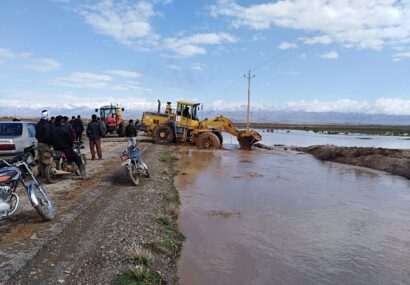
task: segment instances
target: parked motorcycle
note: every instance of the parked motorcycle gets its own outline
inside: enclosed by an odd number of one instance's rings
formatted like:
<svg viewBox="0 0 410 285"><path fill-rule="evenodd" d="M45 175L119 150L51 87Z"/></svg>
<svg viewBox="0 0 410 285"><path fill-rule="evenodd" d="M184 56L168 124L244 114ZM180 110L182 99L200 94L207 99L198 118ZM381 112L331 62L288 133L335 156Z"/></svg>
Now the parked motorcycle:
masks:
<svg viewBox="0 0 410 285"><path fill-rule="evenodd" d="M80 177L80 170L76 164L76 163L68 159L65 153L61 151L55 150L44 153L43 164L45 164L44 172L44 176L47 182L51 184L56 182L58 176L70 174L74 174ZM79 141L74 141L73 149L80 157L85 167L87 160L85 154L81 154L81 149L85 149L83 143Z"/></svg>
<svg viewBox="0 0 410 285"><path fill-rule="evenodd" d="M127 147L127 149L122 153L121 158L121 160L125 162L122 163L122 167L126 169L131 180L134 185L138 186L140 182L140 176L144 176L148 178L150 177L150 176L147 165L142 161L140 151L138 147L133 145L131 145Z"/></svg>
<svg viewBox="0 0 410 285"><path fill-rule="evenodd" d="M10 161L0 160L1 167L0 170L0 218L4 218L10 216L16 211L19 204L19 197L16 190L19 184L21 183L25 189L32 205L43 220L48 221L52 220L55 215L53 203L48 197L43 185L37 181L32 172L32 167L36 165L31 154L34 150L34 146L24 149L24 154L17 156ZM27 181L25 177L30 177L32 181Z"/></svg>

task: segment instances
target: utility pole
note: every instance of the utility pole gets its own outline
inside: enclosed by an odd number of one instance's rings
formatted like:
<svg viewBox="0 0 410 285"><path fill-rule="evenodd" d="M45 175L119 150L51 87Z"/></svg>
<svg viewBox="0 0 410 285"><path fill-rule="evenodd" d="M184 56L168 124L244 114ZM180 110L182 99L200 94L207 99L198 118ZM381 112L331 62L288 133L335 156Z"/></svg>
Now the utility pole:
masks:
<svg viewBox="0 0 410 285"><path fill-rule="evenodd" d="M251 72L249 69L248 75L245 74L244 76L247 80L248 78L248 97L247 114L247 122L246 127L247 125L247 130L249 130L250 124L250 103L251 85L251 79L255 78L255 75L252 75L251 77Z"/></svg>

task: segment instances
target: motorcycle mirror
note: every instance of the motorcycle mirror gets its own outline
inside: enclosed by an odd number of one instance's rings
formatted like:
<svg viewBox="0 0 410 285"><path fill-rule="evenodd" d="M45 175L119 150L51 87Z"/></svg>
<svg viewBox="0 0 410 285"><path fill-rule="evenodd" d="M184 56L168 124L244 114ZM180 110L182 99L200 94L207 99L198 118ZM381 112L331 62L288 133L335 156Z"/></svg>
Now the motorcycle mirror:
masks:
<svg viewBox="0 0 410 285"><path fill-rule="evenodd" d="M98 109L95 109L95 112L98 112Z"/></svg>
<svg viewBox="0 0 410 285"><path fill-rule="evenodd" d="M122 111L124 111L124 108L121 108Z"/></svg>

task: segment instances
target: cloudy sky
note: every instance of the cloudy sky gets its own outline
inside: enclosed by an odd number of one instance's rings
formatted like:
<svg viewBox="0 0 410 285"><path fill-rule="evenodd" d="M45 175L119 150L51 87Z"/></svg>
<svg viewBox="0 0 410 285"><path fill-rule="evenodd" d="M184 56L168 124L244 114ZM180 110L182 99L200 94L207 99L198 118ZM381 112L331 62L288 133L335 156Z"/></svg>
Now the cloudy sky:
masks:
<svg viewBox="0 0 410 285"><path fill-rule="evenodd" d="M252 82L252 100L256 109L267 109L317 111L330 111L410 115L410 1L374 0L286 0L278 1L256 0L208 0L204 1L174 0L95 0L91 1L65 0L1 0L0 5L0 105L26 108L61 107L73 108L85 106L92 107L107 103L119 103L131 108L140 109L153 107L158 98L164 101L182 99L196 100L205 103L205 108L234 110L243 109L247 99L247 82L243 75L250 69L256 76Z"/></svg>

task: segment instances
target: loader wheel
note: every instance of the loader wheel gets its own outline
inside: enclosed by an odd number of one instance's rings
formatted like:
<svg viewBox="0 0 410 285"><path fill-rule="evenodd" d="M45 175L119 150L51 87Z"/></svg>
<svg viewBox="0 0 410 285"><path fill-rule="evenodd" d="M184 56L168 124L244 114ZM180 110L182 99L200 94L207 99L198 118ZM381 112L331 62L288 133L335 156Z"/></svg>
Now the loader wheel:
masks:
<svg viewBox="0 0 410 285"><path fill-rule="evenodd" d="M222 147L223 143L223 139L222 134L218 131L219 132L214 132L214 133L218 138L220 143L220 147Z"/></svg>
<svg viewBox="0 0 410 285"><path fill-rule="evenodd" d="M159 125L155 127L153 131L153 139L155 143L160 144L168 144L172 143L174 139L174 135L173 131L171 127L167 125Z"/></svg>
<svg viewBox="0 0 410 285"><path fill-rule="evenodd" d="M122 122L118 127L117 133L119 137L124 137L125 135L125 128Z"/></svg>
<svg viewBox="0 0 410 285"><path fill-rule="evenodd" d="M219 149L220 147L220 143L219 139L217 135L211 132L204 132L199 135L197 141L197 147L200 149Z"/></svg>

